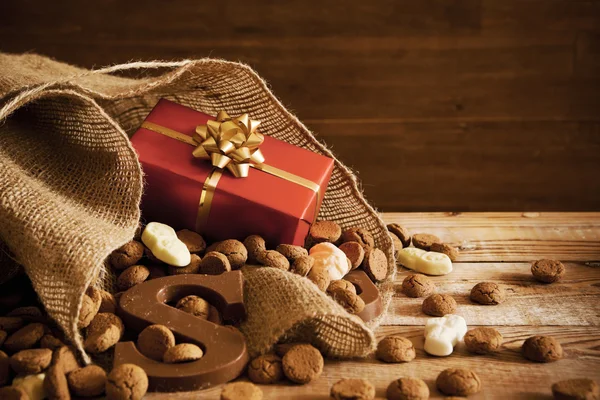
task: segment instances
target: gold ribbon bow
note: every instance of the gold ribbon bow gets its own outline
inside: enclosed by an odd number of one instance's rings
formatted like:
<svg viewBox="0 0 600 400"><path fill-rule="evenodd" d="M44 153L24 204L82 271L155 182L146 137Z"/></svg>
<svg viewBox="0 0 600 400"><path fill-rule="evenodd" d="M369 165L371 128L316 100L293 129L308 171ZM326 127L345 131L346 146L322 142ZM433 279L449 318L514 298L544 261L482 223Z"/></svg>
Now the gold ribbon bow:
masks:
<svg viewBox="0 0 600 400"><path fill-rule="evenodd" d="M259 148L264 140L264 136L256 130L261 121L250 119L247 113L232 119L225 111L219 111L216 120L209 120L206 125L201 125L196 128L196 134L192 137L197 146L192 153L194 157L211 161L213 166L220 169L227 168L236 178L243 178L248 176L250 164L262 164L266 161Z"/></svg>

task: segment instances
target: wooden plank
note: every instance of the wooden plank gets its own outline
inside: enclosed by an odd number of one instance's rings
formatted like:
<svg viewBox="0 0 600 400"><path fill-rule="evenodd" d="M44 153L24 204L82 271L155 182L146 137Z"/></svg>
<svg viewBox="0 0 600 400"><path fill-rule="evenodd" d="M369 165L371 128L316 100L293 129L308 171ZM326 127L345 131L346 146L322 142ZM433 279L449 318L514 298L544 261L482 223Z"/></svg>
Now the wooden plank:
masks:
<svg viewBox="0 0 600 400"><path fill-rule="evenodd" d="M541 258L554 258L563 261L600 261L600 213L534 213L388 213L383 215L388 223L396 222L406 227L412 233L422 232L435 234L445 241L461 249L460 260L464 262L504 262L519 261L528 262Z"/></svg>
<svg viewBox="0 0 600 400"><path fill-rule="evenodd" d="M423 351L422 327L385 327L377 331L377 336L382 337L389 334L399 334L409 338L414 343L417 350L417 358L410 363L402 364L384 364L372 358L364 360L342 362L327 360L323 375L319 379L304 386L285 384L261 386L265 399L327 399L330 387L338 380L344 378L361 378L368 379L376 386L378 399L385 398L385 389L392 380L405 376L417 377L425 380L431 390L431 398L444 398L435 388L435 378L444 369L454 367L470 368L478 372L484 386L480 394L468 398L476 399L550 399L550 387L553 382L564 379L587 377L598 380L600 376L598 366L600 362L600 331L594 327L557 327L498 327L505 339L503 350L495 355L487 356L470 355L460 344L450 357L439 358L426 355ZM520 347L525 339L536 334L551 335L561 342L565 353L564 358L558 362L547 364L538 364L527 361L520 354ZM188 393L175 396L171 395L149 394L148 399L168 398L187 399L198 399L198 393ZM221 387L201 392L203 399L218 399Z"/></svg>
<svg viewBox="0 0 600 400"><path fill-rule="evenodd" d="M453 272L445 276L430 277L436 284L438 293L451 295L458 304L456 314L463 316L469 325L541 325L600 326L600 278L599 267L595 267L571 263L566 264L567 273L564 281L549 285L536 282L531 275L529 263L455 263ZM382 325L424 325L429 317L421 311L423 299L409 298L400 292L403 278L411 272L403 268L396 278L395 293ZM481 281L492 281L500 284L506 291L507 299L504 303L494 306L483 306L469 301L469 294L473 286Z"/></svg>

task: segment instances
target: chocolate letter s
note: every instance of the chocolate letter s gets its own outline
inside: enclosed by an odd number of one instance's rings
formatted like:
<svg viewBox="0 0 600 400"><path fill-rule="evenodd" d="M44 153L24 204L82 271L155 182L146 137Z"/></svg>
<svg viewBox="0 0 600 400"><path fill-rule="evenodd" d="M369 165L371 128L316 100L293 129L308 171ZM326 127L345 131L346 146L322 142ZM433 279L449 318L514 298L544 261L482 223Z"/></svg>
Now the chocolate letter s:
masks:
<svg viewBox="0 0 600 400"><path fill-rule="evenodd" d="M202 349L205 355L199 360L187 363L167 364L149 359L140 353L133 342L119 342L115 347L114 366L125 363L133 363L144 369L149 377L149 390L162 392L189 391L206 388L232 380L242 373L249 359L244 337L238 330L207 321L167 305L185 296L194 294L204 298L218 310L224 320L242 320L245 316L245 309L243 303L243 276L239 270L216 276L191 274L164 277L144 282L131 288L121 296L119 314L128 328L138 332L153 324L162 324L172 330L178 343L184 342L198 344Z"/></svg>

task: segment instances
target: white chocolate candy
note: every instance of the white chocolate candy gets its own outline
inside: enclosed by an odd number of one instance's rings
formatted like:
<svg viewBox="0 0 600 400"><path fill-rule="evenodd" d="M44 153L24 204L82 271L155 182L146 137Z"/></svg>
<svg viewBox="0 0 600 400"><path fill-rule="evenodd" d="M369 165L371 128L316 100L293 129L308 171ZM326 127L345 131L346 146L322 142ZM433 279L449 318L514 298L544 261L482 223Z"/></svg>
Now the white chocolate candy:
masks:
<svg viewBox="0 0 600 400"><path fill-rule="evenodd" d="M340 280L349 272L350 268L345 253L336 246L328 242L324 242L316 245L310 249L309 254L315 261L312 269L316 271L327 270L332 280Z"/></svg>
<svg viewBox="0 0 600 400"><path fill-rule="evenodd" d="M142 234L142 241L151 251L154 256L160 260L172 266L183 267L191 263L191 255L186 245L178 238L174 229L167 225L155 222L152 222L147 225Z"/></svg>
<svg viewBox="0 0 600 400"><path fill-rule="evenodd" d="M39 373L41 374L20 376L15 377L12 383L13 386L17 386L23 389L28 395L30 400L42 400L46 398L46 394L43 385L45 374L43 373Z"/></svg>
<svg viewBox="0 0 600 400"><path fill-rule="evenodd" d="M424 333L425 339L424 350L429 354L437 356L447 356L452 353L455 345L460 341L462 341L467 331L467 327L466 322L463 317L453 314L449 314L442 317L428 319L426 324Z"/></svg>
<svg viewBox="0 0 600 400"><path fill-rule="evenodd" d="M434 252L430 252L414 247L408 247L403 249L397 250L396 254L398 262L407 268L424 274L433 275L445 275L452 271L452 263L450 259L446 254Z"/></svg>

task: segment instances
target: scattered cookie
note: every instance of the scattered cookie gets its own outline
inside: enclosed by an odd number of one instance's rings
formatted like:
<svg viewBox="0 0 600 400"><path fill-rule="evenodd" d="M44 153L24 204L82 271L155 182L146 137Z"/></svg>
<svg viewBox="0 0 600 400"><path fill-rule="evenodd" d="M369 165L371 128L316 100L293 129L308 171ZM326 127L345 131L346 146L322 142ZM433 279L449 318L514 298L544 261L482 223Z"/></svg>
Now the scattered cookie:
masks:
<svg viewBox="0 0 600 400"><path fill-rule="evenodd" d="M499 351L502 345L503 337L497 329L485 327L480 327L470 330L464 335L464 340L467 350L472 353L479 354L487 354Z"/></svg>
<svg viewBox="0 0 600 400"><path fill-rule="evenodd" d="M106 373L102 368L96 365L91 365L74 370L67 375L67 379L69 387L72 393L77 396L88 397L99 396L105 392L106 378Z"/></svg>
<svg viewBox="0 0 600 400"><path fill-rule="evenodd" d="M246 248L243 243L237 240L233 239L230 239L219 242L214 251L224 254L227 258L231 266L231 270L236 270L242 267L246 262L248 258L248 252Z"/></svg>
<svg viewBox="0 0 600 400"><path fill-rule="evenodd" d="M59 368L66 374L67 374L81 367L80 366L74 353L71 349L66 346L56 349L53 353L52 359L51 366L55 366Z"/></svg>
<svg viewBox="0 0 600 400"><path fill-rule="evenodd" d="M87 328L86 332L87 336L84 342L84 347L86 351L92 354L98 354L103 352L114 346L123 336L125 329L123 324L120 318L114 314L110 313L98 313Z"/></svg>
<svg viewBox="0 0 600 400"><path fill-rule="evenodd" d="M354 227L346 230L342 233L341 239L342 243L355 241L359 243L364 248L365 252L374 247L375 245L374 239L370 232L363 228L358 227Z"/></svg>
<svg viewBox="0 0 600 400"><path fill-rule="evenodd" d="M387 227L388 231L392 233L399 239L402 244L401 248L410 246L411 242L411 236L406 228L405 228L400 225L395 223L392 223L387 225Z"/></svg>
<svg viewBox="0 0 600 400"><path fill-rule="evenodd" d="M181 343L167 349L163 356L163 362L169 364L190 362L198 360L202 358L203 352L201 348L194 344L188 343Z"/></svg>
<svg viewBox="0 0 600 400"><path fill-rule="evenodd" d="M176 234L180 241L184 243L188 249L190 253L199 253L203 252L206 248L206 243L201 235L193 231L186 229L182 229L184 230L177 231Z"/></svg>
<svg viewBox="0 0 600 400"><path fill-rule="evenodd" d="M136 285L145 281L149 276L150 272L146 266L140 265L134 265L124 270L119 276L117 280L117 286L120 291L125 291Z"/></svg>
<svg viewBox="0 0 600 400"><path fill-rule="evenodd" d="M7 338L4 344L4 348L10 352L13 353L23 350L29 349L35 346L41 339L46 332L46 326L40 323L30 323L12 334Z"/></svg>
<svg viewBox="0 0 600 400"><path fill-rule="evenodd" d="M132 240L113 252L109 258L109 262L113 268L119 270L123 270L138 263L144 254L144 248L143 244L135 240Z"/></svg>
<svg viewBox="0 0 600 400"><path fill-rule="evenodd" d="M324 361L322 355L316 348L311 345L305 344L300 344L294 346L288 350L282 360L283 371L286 377L293 382L301 384L305 384L319 377L323 371Z"/></svg>
<svg viewBox="0 0 600 400"><path fill-rule="evenodd" d="M454 368L450 368L441 372L436 379L436 385L439 391L447 395L460 396L468 396L479 392L481 388L481 381L478 375L473 371L466 369Z"/></svg>
<svg viewBox="0 0 600 400"><path fill-rule="evenodd" d="M336 400L371 400L375 398L375 387L369 381L362 379L341 379L332 386L330 392L330 398Z"/></svg>
<svg viewBox="0 0 600 400"><path fill-rule="evenodd" d="M98 312L105 313L116 313L117 308L117 304L114 295L109 292L104 290L100 290L101 302ZM151 271L149 279L152 275Z"/></svg>
<svg viewBox="0 0 600 400"><path fill-rule="evenodd" d="M290 263L286 257L277 251L273 250L268 250L261 253L258 257L258 262L266 267L271 267L287 271L290 269Z"/></svg>
<svg viewBox="0 0 600 400"><path fill-rule="evenodd" d="M314 268L309 271L307 278L313 282L321 291L326 291L331 281L330 274L325 270L324 270Z"/></svg>
<svg viewBox="0 0 600 400"><path fill-rule="evenodd" d="M362 267L363 269L370 279L375 282L379 282L385 279L387 275L388 271L388 261L386 256L384 252L377 248L371 248L366 252Z"/></svg>
<svg viewBox="0 0 600 400"><path fill-rule="evenodd" d="M267 354L256 357L249 365L247 373L250 380L255 383L260 384L272 384L280 381L283 377L282 359L278 356L274 354Z"/></svg>
<svg viewBox="0 0 600 400"><path fill-rule="evenodd" d="M147 327L139 334L137 341L137 348L142 354L156 361L161 361L166 350L175 345L175 338L171 330L166 327L167 326L155 324Z"/></svg>
<svg viewBox="0 0 600 400"><path fill-rule="evenodd" d="M219 275L225 272L231 271L231 266L229 261L227 257L223 254L215 251L211 251L206 253L200 264L200 273L204 274L213 275Z"/></svg>
<svg viewBox="0 0 600 400"><path fill-rule="evenodd" d="M16 353L11 357L10 362L11 368L18 374L28 375L29 374L36 374L41 372L47 368L50 364L52 359L52 350L48 349L30 349L26 350L23 350Z"/></svg>
<svg viewBox="0 0 600 400"><path fill-rule="evenodd" d="M389 385L386 392L386 398L389 400L428 400L430 394L428 386L422 379L406 377L392 381Z"/></svg>
<svg viewBox="0 0 600 400"><path fill-rule="evenodd" d="M105 387L107 398L111 400L141 400L147 392L148 386L148 378L146 372L138 366L133 364L120 364L112 369L107 378Z"/></svg>
<svg viewBox="0 0 600 400"><path fill-rule="evenodd" d="M198 296L194 295L189 295L179 300L176 304L176 308L193 315L203 319L207 319L209 314L210 308L210 304L205 300Z"/></svg>
<svg viewBox="0 0 600 400"><path fill-rule="evenodd" d="M6 386L1 388L0 389L0 398L6 400L30 400L29 396L26 391L22 388L17 386Z"/></svg>
<svg viewBox="0 0 600 400"><path fill-rule="evenodd" d="M5 315L8 317L20 317L27 321L34 322L42 322L45 318L43 313L38 307L34 306L26 306L22 307L17 307Z"/></svg>
<svg viewBox="0 0 600 400"><path fill-rule="evenodd" d="M309 231L307 241L310 246L320 243L324 242L328 242L333 243L337 242L342 234L342 230L338 224L332 221L323 220L313 223Z"/></svg>
<svg viewBox="0 0 600 400"><path fill-rule="evenodd" d="M443 243L434 242L431 246L431 250L429 251L436 252L446 254L453 262L457 260L459 255L459 252L457 248L447 244Z"/></svg>
<svg viewBox="0 0 600 400"><path fill-rule="evenodd" d="M6 353L0 350L0 386L3 386L7 384L11 378L10 359Z"/></svg>
<svg viewBox="0 0 600 400"><path fill-rule="evenodd" d="M339 304L348 312L352 314L357 314L363 311L365 307L365 303L355 291L342 289L335 291L331 294L332 298Z"/></svg>
<svg viewBox="0 0 600 400"><path fill-rule="evenodd" d="M64 343L53 335L51 334L45 334L41 339L39 343L40 347L41 348L45 348L49 349L54 350L61 347L65 345Z"/></svg>
<svg viewBox="0 0 600 400"><path fill-rule="evenodd" d="M275 345L275 352L279 357L283 357L291 348L299 344L309 344L307 343L302 343L294 342L292 343L279 343Z"/></svg>
<svg viewBox="0 0 600 400"><path fill-rule="evenodd" d="M565 267L561 262L557 260L546 259L542 259L533 262L531 266L531 272L535 279L543 283L552 283L560 281L563 277L565 273Z"/></svg>
<svg viewBox="0 0 600 400"><path fill-rule="evenodd" d="M473 302L478 303L484 305L496 305L502 303L506 298L506 294L503 288L497 284L493 282L482 282L475 285L472 289L470 293L470 298Z"/></svg>
<svg viewBox="0 0 600 400"><path fill-rule="evenodd" d="M359 267L363 262L365 256L365 252L363 246L357 242L352 241L343 243L338 248L343 251L346 255L346 256L350 261L351 265L351 269L355 269Z"/></svg>
<svg viewBox="0 0 600 400"><path fill-rule="evenodd" d="M276 251L280 253L287 258L290 264L294 263L297 259L304 256L308 256L308 251L304 248L300 246L293 245L287 244L281 244L276 247Z"/></svg>
<svg viewBox="0 0 600 400"><path fill-rule="evenodd" d="M84 294L82 300L77 326L80 329L87 327L97 312L96 304L93 299L92 299L86 294Z"/></svg>
<svg viewBox="0 0 600 400"><path fill-rule="evenodd" d="M412 342L407 338L396 335L389 335L381 340L378 344L376 353L376 357L380 360L389 363L411 362L416 356L416 351Z"/></svg>
<svg viewBox="0 0 600 400"><path fill-rule="evenodd" d="M262 390L258 387L252 383L248 382L236 382L225 385L221 393L220 400L262 400L263 396Z"/></svg>
<svg viewBox="0 0 600 400"><path fill-rule="evenodd" d="M266 245L265 240L261 237L257 235L251 235L246 238L243 243L247 250L248 255L247 264L254 264L258 263L257 257L266 250Z"/></svg>
<svg viewBox="0 0 600 400"><path fill-rule="evenodd" d="M562 347L558 341L552 337L548 336L534 336L527 339L522 346L522 350L524 357L532 361L547 363L557 361L563 357L563 351Z"/></svg>
<svg viewBox="0 0 600 400"><path fill-rule="evenodd" d="M402 283L402 292L407 296L413 298L425 297L429 296L435 292L436 288L435 283L431 279L426 276L422 274L411 274L406 276Z"/></svg>
<svg viewBox="0 0 600 400"><path fill-rule="evenodd" d="M25 325L25 321L23 318L19 317L0 317L0 330L6 331L7 333L11 333L21 328Z"/></svg>
<svg viewBox="0 0 600 400"><path fill-rule="evenodd" d="M169 275L190 274L196 274L200 272L201 256L192 253L190 257L190 263L184 267L168 266L168 271Z"/></svg>
<svg viewBox="0 0 600 400"><path fill-rule="evenodd" d="M346 280L342 279L340 280L335 280L331 281L327 289L327 292L331 297L336 291L341 290L347 290L352 292L356 295L356 287L350 282Z"/></svg>
<svg viewBox="0 0 600 400"><path fill-rule="evenodd" d="M414 247L427 251L431 251L431 246L435 243L442 243L441 239L435 235L429 234L419 233L412 236L412 243Z"/></svg>
<svg viewBox="0 0 600 400"><path fill-rule="evenodd" d="M52 366L45 372L45 376L43 384L43 387L47 397L51 400L68 400L72 397L70 395L69 388L67 378L63 370L56 366Z"/></svg>
<svg viewBox="0 0 600 400"><path fill-rule="evenodd" d="M397 252L403 248L403 245L400 239L393 233L388 231L389 236L392 238L393 245L394 247L394 251Z"/></svg>
<svg viewBox="0 0 600 400"><path fill-rule="evenodd" d="M86 291L85 293L89 296L92 301L94 305L93 313L96 314L98 311L101 305L102 301L102 295L99 289L92 286L89 286Z"/></svg>
<svg viewBox="0 0 600 400"><path fill-rule="evenodd" d="M291 272L304 277L307 276L310 271L314 265L315 259L309 256L302 256L295 260L291 268Z"/></svg>
<svg viewBox="0 0 600 400"><path fill-rule="evenodd" d="M600 399L600 387L596 382L590 379L570 379L557 382L552 385L552 392L555 400L596 400Z"/></svg>
<svg viewBox="0 0 600 400"><path fill-rule="evenodd" d="M445 294L432 294L423 301L422 307L422 311L426 314L432 316L441 317L447 314L454 314L457 308L457 304L455 300L452 296Z"/></svg>

